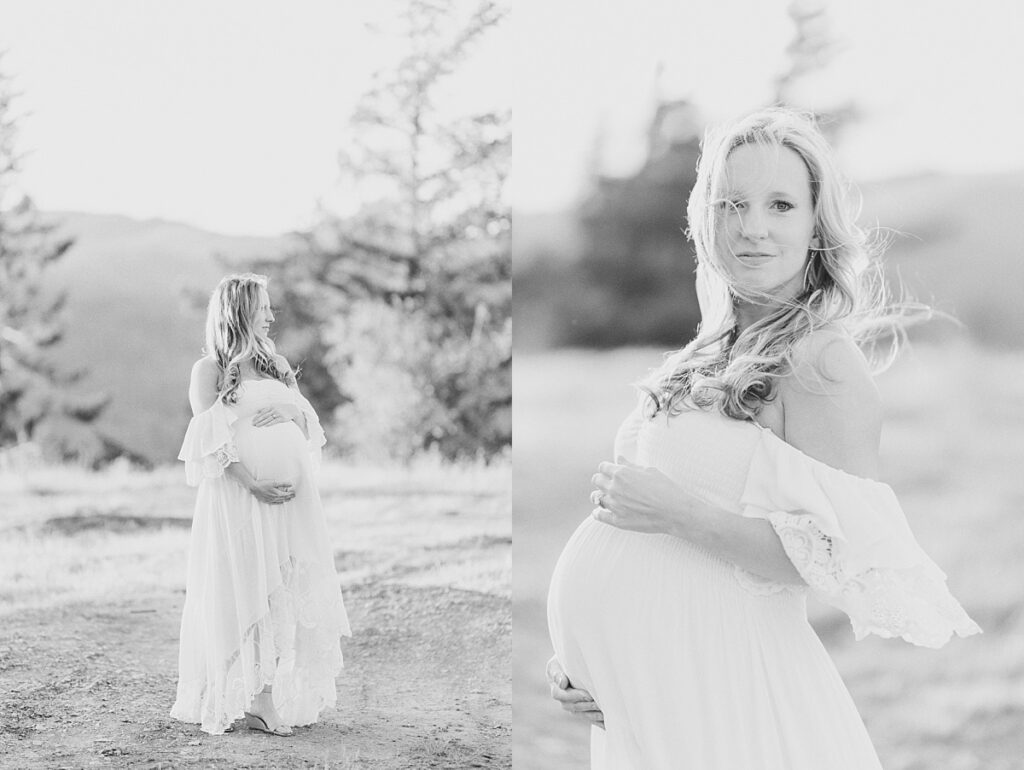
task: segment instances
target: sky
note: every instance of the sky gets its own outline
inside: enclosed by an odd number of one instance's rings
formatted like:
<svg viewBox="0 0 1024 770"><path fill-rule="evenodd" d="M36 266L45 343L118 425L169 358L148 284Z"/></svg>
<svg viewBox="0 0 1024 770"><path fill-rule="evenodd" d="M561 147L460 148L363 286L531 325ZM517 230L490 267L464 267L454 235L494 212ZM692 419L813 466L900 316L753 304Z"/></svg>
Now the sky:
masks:
<svg viewBox="0 0 1024 770"><path fill-rule="evenodd" d="M707 123L725 122L770 101L774 76L786 65L785 49L796 30L786 13L789 0L532 0L516 0L513 18L518 52L513 96L515 153L512 198L517 211L538 212L567 207L580 197L594 159L603 173L629 174L643 161L644 134L657 99L689 98ZM971 3L935 0L822 0L831 35L840 47L830 65L803 86L808 106L821 109L850 98L864 117L847 131L837 151L848 174L860 181L928 172L986 173L1024 169L1024 9L1013 0L977 0Z"/></svg>
<svg viewBox="0 0 1024 770"><path fill-rule="evenodd" d="M72 210L174 220L229 234L271 235L313 224L321 201L329 207L345 195L338 182L336 155L348 139L346 124L372 73L399 56L384 10L399 0L0 0L0 66L19 90L19 148L28 152L21 183L43 210ZM461 74L466 103L513 107L513 167L508 197L518 211L566 209L583 195L594 157L605 173L628 174L643 160L643 135L657 99L688 98L707 122L722 122L766 103L794 31L782 0L513 0L511 22L492 32ZM989 172L1024 168L1024 108L1019 80L1024 68L1024 11L1015 0L822 0L841 53L805 89L812 107L850 98L864 114L838 147L843 166L858 180L936 171Z"/></svg>
<svg viewBox="0 0 1024 770"><path fill-rule="evenodd" d="M401 53L388 14L395 3L383 0L103 0L0 0L0 70L13 79L20 115L18 148L27 153L20 184L42 210L70 210L175 220L228 234L273 235L313 224L320 201L329 204L339 195L336 156L349 138L345 126L374 71L396 61ZM493 30L471 61L462 80L466 104L499 106L511 89L505 81L511 38L507 23Z"/></svg>

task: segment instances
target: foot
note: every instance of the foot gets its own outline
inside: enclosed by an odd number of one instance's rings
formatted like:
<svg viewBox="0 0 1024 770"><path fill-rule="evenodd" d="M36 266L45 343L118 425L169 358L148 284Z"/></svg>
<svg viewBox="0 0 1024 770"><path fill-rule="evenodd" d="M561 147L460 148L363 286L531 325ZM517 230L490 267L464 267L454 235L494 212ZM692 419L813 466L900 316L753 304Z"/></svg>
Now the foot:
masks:
<svg viewBox="0 0 1024 770"><path fill-rule="evenodd" d="M248 712L244 712L246 725L249 730L259 731L282 737L290 736L294 733L289 726L281 724L274 726L267 722L264 717Z"/></svg>
<svg viewBox="0 0 1024 770"><path fill-rule="evenodd" d="M251 730L256 730L279 736L288 736L292 734L292 729L281 720L274 706L271 693L261 692L254 699L249 710L245 712L246 725Z"/></svg>

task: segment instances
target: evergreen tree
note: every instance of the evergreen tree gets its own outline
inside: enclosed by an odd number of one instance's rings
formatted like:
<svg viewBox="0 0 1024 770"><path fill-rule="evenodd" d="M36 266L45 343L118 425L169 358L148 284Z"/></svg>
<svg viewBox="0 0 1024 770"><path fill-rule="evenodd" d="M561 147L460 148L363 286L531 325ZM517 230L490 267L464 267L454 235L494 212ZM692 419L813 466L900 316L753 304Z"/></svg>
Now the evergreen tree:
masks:
<svg viewBox="0 0 1024 770"><path fill-rule="evenodd" d="M54 225L42 222L30 198L17 186L22 157L16 149L17 119L13 104L15 97L10 80L0 72L0 448L35 440L60 458L78 457L92 462L103 449L103 442L87 426L99 415L108 400L102 395L77 393L72 389L82 374L63 372L52 356L53 347L61 338L60 312L66 296L46 289L46 270L73 245L70 239L54 237Z"/></svg>
<svg viewBox="0 0 1024 770"><path fill-rule="evenodd" d="M786 48L788 59L786 68L774 79L775 103L814 111L825 134L834 142L842 127L858 118L859 112L855 104L849 99L833 103L810 103L803 93L808 79L823 72L842 49L841 43L830 33L827 9L819 0L791 0L787 12L795 27L794 36Z"/></svg>
<svg viewBox="0 0 1024 770"><path fill-rule="evenodd" d="M306 249L277 266L265 266L316 309L322 320L319 343L337 388L337 432L349 448L376 449L403 460L433 446L449 459L500 453L511 441L511 317L510 214L502 194L510 160L510 122L507 110L454 115L445 104L446 89L481 39L507 15L507 9L489 0L403 0L398 20L407 49L397 65L377 73L350 122L345 149L339 156L343 188L356 203L349 212L326 214L321 225L306 235Z"/></svg>
<svg viewBox="0 0 1024 770"><path fill-rule="evenodd" d="M587 290L586 299L574 306L562 305L564 331L562 341L569 344L598 347L640 344L679 346L693 334L699 319L694 282L694 259L685 237L685 204L695 180L700 125L695 108L686 99L659 103L648 131L645 164L631 176L623 178L597 174L592 191L578 212L585 245L578 271L578 283Z"/></svg>

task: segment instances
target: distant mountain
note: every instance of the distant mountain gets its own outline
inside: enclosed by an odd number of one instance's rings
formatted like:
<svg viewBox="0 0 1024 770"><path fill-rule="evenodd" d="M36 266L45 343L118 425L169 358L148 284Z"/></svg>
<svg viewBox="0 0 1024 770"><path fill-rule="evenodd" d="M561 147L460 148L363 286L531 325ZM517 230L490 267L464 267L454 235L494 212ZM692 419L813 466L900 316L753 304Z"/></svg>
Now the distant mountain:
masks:
<svg viewBox="0 0 1024 770"><path fill-rule="evenodd" d="M133 452L156 462L174 460L190 415L186 391L192 363L201 356L205 310L194 306L187 298L189 292L208 296L221 276L232 270L217 263L218 256L234 263L283 255L291 241L287 238L225 236L182 224L160 220L141 221L122 216L47 211L43 218L59 224L59 234L74 238L74 245L49 273L53 286L68 291L64 337L57 350L66 368L88 370L81 387L110 393L112 401L96 424L100 432Z"/></svg>

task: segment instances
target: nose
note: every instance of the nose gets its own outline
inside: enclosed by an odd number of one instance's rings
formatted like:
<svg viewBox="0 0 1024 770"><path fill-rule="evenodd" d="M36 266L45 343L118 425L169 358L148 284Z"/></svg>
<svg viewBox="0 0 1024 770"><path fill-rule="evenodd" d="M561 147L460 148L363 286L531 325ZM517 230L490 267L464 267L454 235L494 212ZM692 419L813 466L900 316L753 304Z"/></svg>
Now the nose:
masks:
<svg viewBox="0 0 1024 770"><path fill-rule="evenodd" d="M740 226L742 235L750 240L761 240L767 238L767 220L763 213L752 206L740 216Z"/></svg>
<svg viewBox="0 0 1024 770"><path fill-rule="evenodd" d="M267 323L271 323L275 321L275 316L272 310L268 310L267 315Z"/></svg>

